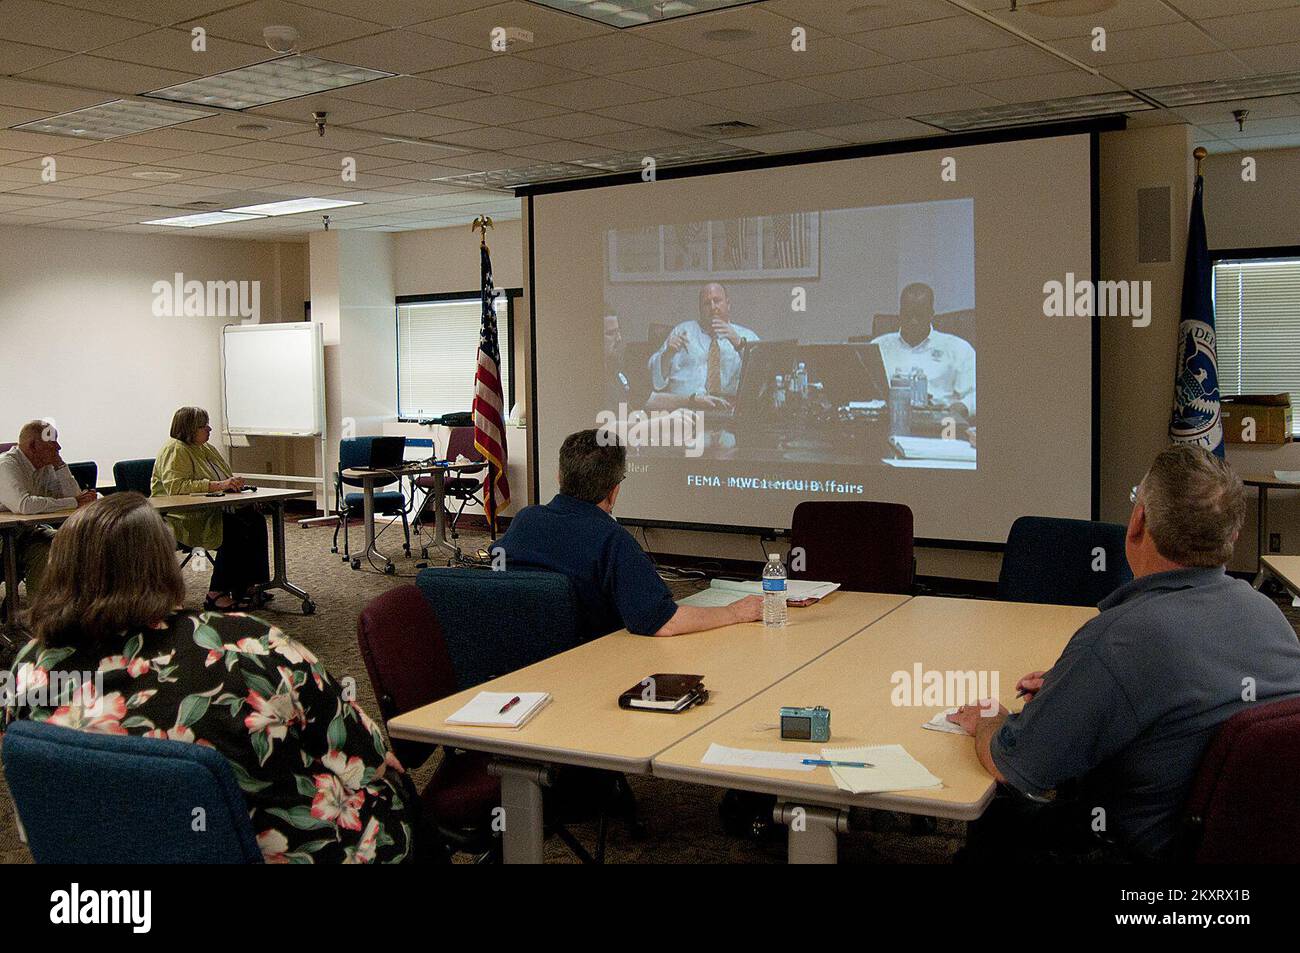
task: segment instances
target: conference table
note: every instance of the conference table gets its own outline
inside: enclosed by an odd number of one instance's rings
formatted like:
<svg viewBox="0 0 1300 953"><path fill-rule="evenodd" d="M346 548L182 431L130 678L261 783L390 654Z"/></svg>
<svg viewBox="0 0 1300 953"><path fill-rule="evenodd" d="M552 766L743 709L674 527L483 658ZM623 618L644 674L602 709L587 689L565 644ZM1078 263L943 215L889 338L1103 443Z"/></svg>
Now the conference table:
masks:
<svg viewBox="0 0 1300 953"><path fill-rule="evenodd" d="M777 794L776 820L787 822L796 815L807 822L789 838L791 860L835 861L837 831L846 829L848 806L875 807L926 815L977 818L993 795L994 781L977 762L970 738L920 729L936 709L891 704L891 675L920 665L931 670L998 672L997 697L1014 709L1015 681L1028 671L1049 668L1077 627L1097 613L1095 609L836 591L815 605L791 610L789 626L779 630L749 623L671 638L653 638L617 632L388 721L391 736L492 754L491 771L502 779L504 860L509 863L540 863L543 855L542 793L556 765L573 765ZM712 743L774 751L820 752L820 745L780 740L770 727L784 705L824 705L832 710L830 746L873 743L901 743L944 782L943 789L867 796L840 792L825 767L806 774L701 764L700 758ZM447 725L445 719L482 691L549 691L554 700L518 730ZM628 711L617 707L618 695L656 673L702 674L710 701L679 714Z"/></svg>
<svg viewBox="0 0 1300 953"><path fill-rule="evenodd" d="M1264 576L1273 576L1291 593L1293 606L1300 606L1300 556L1292 555L1279 555L1273 554L1261 558L1261 571L1257 580L1257 587Z"/></svg>
<svg viewBox="0 0 1300 953"><path fill-rule="evenodd" d="M448 473L474 473L486 468L488 464L484 461L460 463L452 461L432 461L420 463L411 463L389 469L349 468L342 471L343 478L360 482L363 496L363 520L366 546L363 554L369 559L378 558L384 562L384 574L393 574L396 568L391 559L376 549L374 487L401 481L405 477L431 476L433 480L433 494L435 506L435 528L433 546L455 560L461 556L460 549L447 541L446 532L445 483ZM351 562L353 569L360 569L360 557L354 557ZM421 554L427 558L427 549Z"/></svg>
<svg viewBox="0 0 1300 953"><path fill-rule="evenodd" d="M284 505L287 500L313 496L311 490L300 490L260 488L255 492L229 493L218 496L199 494L149 497L149 504L163 513L174 513L218 507L240 507L259 504L269 507L272 527L273 569L271 581L262 586L262 590L280 589L300 599L303 613L313 614L315 606L307 592L289 581L287 577L284 523ZM25 527L42 524L58 526L75 513L75 509L27 515L0 511L0 540L4 549L4 578L6 589L6 612L1 624L5 630L12 630L16 626L19 608L17 557L14 541L19 531Z"/></svg>
<svg viewBox="0 0 1300 953"><path fill-rule="evenodd" d="M1244 485L1257 487L1257 571L1263 572L1263 560L1268 551L1268 494L1270 489L1283 489L1300 490L1300 482L1282 480L1274 474L1247 474L1241 477Z"/></svg>

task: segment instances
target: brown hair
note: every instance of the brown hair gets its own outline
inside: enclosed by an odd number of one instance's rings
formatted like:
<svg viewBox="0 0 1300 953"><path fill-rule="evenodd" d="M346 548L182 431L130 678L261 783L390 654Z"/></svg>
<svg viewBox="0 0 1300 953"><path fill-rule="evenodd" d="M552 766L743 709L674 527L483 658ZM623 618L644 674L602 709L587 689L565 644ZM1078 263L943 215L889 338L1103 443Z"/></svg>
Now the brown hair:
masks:
<svg viewBox="0 0 1300 953"><path fill-rule="evenodd" d="M1159 553L1167 559L1183 566L1213 567L1225 565L1231 557L1236 539L1244 521L1246 507L1242 481L1226 462L1209 452L1191 445L1177 444L1159 452L1139 489L1139 501L1144 506L1148 529Z"/></svg>
<svg viewBox="0 0 1300 953"><path fill-rule="evenodd" d="M52 540L44 581L31 606L29 623L34 637L47 647L92 645L164 619L184 601L185 587L175 554L175 539L160 514L137 492L120 492L103 498L79 510L66 521Z"/></svg>
<svg viewBox="0 0 1300 953"><path fill-rule="evenodd" d="M188 406L178 409L174 414L171 425L170 436L185 443L190 444L194 443L198 430L209 423L209 415L203 408Z"/></svg>
<svg viewBox="0 0 1300 953"><path fill-rule="evenodd" d="M561 493L590 503L600 503L626 476L626 448L618 444L617 435L609 431L592 429L575 432L564 440L559 453L559 480Z"/></svg>

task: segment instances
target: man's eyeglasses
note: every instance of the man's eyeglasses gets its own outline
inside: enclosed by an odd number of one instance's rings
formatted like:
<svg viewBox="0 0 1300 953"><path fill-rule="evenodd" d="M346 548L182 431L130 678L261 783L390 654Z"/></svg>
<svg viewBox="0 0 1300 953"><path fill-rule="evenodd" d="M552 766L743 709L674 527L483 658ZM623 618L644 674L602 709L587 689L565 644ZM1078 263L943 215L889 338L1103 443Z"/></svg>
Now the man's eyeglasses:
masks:
<svg viewBox="0 0 1300 953"><path fill-rule="evenodd" d="M1138 500L1140 485L1135 485L1130 489L1129 499L1131 504L1136 504Z"/></svg>

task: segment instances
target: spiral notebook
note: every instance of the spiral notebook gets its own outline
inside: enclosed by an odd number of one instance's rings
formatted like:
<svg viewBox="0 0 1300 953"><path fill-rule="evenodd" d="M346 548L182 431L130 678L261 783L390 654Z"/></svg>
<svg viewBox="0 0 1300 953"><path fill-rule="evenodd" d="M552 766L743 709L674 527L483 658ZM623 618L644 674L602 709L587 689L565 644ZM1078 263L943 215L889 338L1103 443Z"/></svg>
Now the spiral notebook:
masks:
<svg viewBox="0 0 1300 953"><path fill-rule="evenodd" d="M482 691L446 719L447 724L464 726L520 728L530 720L551 701L552 696L545 692L490 692ZM517 696L520 700L502 714L501 709Z"/></svg>

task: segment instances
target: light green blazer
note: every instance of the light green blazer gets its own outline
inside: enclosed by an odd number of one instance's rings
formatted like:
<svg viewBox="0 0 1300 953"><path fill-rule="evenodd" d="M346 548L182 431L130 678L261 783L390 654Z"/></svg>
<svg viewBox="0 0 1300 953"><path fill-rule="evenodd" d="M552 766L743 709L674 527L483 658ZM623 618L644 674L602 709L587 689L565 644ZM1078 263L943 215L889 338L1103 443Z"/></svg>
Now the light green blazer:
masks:
<svg viewBox="0 0 1300 953"><path fill-rule="evenodd" d="M231 478L233 472L220 454L211 444L188 444L170 437L157 454L151 482L151 496L178 495L209 492L209 482ZM190 547L200 547L212 553L222 544L222 508L212 507L185 514L166 514L179 542Z"/></svg>

